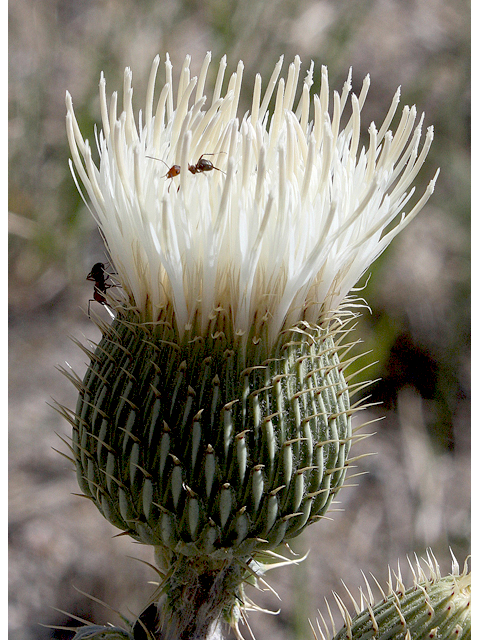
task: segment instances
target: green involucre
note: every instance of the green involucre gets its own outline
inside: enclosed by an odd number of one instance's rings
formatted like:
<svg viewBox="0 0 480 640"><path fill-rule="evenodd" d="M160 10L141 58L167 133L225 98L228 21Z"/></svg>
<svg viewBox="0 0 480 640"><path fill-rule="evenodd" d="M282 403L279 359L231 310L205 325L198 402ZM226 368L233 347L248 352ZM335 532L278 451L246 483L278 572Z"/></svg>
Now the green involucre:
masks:
<svg viewBox="0 0 480 640"><path fill-rule="evenodd" d="M349 396L338 354L335 331L303 323L280 336L273 348L266 350L267 336L249 337L243 342L216 319L216 330L208 333L208 337L199 337L192 327L180 341L171 323L139 324L134 315L119 315L97 345L80 390L73 430L73 446L79 484L85 495L91 498L106 519L139 541L192 557L229 553L241 557L274 547L299 534L306 525L323 516L345 479L347 459L352 438Z"/></svg>

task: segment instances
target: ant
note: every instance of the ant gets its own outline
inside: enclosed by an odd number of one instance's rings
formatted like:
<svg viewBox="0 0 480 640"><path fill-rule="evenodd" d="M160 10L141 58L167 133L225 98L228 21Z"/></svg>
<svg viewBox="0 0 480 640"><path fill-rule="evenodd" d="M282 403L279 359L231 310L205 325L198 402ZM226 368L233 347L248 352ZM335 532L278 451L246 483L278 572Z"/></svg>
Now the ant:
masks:
<svg viewBox="0 0 480 640"><path fill-rule="evenodd" d="M108 289L118 285L110 284L106 281L110 278L110 274L106 272L105 265L100 262L94 264L90 272L87 276L86 279L94 282L94 289L93 298L89 299L88 304L88 317L90 317L90 302L95 301L105 306L111 315L108 303L107 303L105 294Z"/></svg>
<svg viewBox="0 0 480 640"><path fill-rule="evenodd" d="M180 165L178 165L174 164L173 166L168 169L167 173L163 176L161 177L164 177L168 179L173 180L173 178L180 174L181 169ZM152 159L159 160L168 168L168 164L163 160L159 158L156 158L152 156L145 156ZM171 182L168 188L168 192L170 190ZM178 187L177 190L178 191L180 187Z"/></svg>
<svg viewBox="0 0 480 640"><path fill-rule="evenodd" d="M212 162L204 158L205 155L217 155L215 154L209 154L205 153L207 154L202 154L195 165L188 164L188 169L192 174L201 173L207 172L215 169L220 171L226 175L224 171L214 166ZM218 152L221 153L226 153L224 152Z"/></svg>
<svg viewBox="0 0 480 640"><path fill-rule="evenodd" d="M220 171L226 175L224 171L214 166L212 162L203 157L207 155L217 155L215 154L206 154L201 155L199 159L195 165L188 164L188 169L192 174L208 172L214 169ZM181 169L181 165L173 164L168 170L164 177L171 180L180 174ZM152 156L146 156L152 159L159 160L168 168L168 164L160 158L156 158ZM167 190L170 191L171 182ZM222 154L226 152L218 152ZM179 190L180 186L176 189Z"/></svg>

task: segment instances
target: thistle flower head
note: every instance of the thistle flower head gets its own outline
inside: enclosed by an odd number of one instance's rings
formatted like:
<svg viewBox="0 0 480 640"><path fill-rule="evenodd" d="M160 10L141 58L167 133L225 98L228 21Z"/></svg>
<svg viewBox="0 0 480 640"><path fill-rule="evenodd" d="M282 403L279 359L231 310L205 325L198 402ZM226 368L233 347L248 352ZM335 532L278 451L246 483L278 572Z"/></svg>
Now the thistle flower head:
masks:
<svg viewBox="0 0 480 640"><path fill-rule="evenodd" d="M159 57L153 61L144 110L134 115L131 70L125 70L122 112L118 116L117 93L107 100L105 78L100 76L100 99L103 128L96 139L100 163L96 167L88 140L84 140L75 118L71 97L67 93L67 128L74 168L84 186L129 304L137 309L143 321L159 321L169 309L174 318L180 337L192 323L200 335L206 335L212 311L223 309L235 335L248 335L253 325L258 333L266 331L272 343L281 330L304 320L314 323L339 306L360 277L400 230L417 214L433 191L435 178L415 205L411 201L414 190L411 185L425 159L433 137L432 126L421 143L423 116L417 121L416 107L405 107L394 133L389 128L399 105L400 93L398 89L381 126L369 125L367 147L360 142L361 112L371 82L368 75L358 96L351 93L351 71L341 93L330 94L327 69L322 67L320 92L312 97L313 61L300 84L300 60L297 55L285 78L280 78L283 56L278 62L265 89L257 74L251 108L242 118L238 112L244 63L240 62L223 90L226 59L220 61L213 96L204 95L211 54L207 53L198 78L190 78L190 56L185 58L177 88L173 86L171 61L166 57L166 82L154 100ZM199 162L209 161L216 169L194 171Z"/></svg>
<svg viewBox="0 0 480 640"><path fill-rule="evenodd" d="M257 75L251 108L241 120L237 116L243 67L240 62L222 94L226 61L222 58L211 99L204 95L211 54L206 55L198 80L190 77L188 56L175 91L168 56L166 62L166 82L155 103L155 80L160 59L154 58L144 111L134 118L130 69L126 69L122 113L118 117L116 93L107 101L104 76L99 83L103 129L96 138L100 164L94 164L90 144L82 137L67 93L67 129L73 161L72 171L83 183L122 289L115 303L99 263L88 276L96 282L95 300L113 305L117 314L93 352L84 380L72 377L79 391L76 412L60 409L72 424L72 451L80 487L109 521L138 541L156 546L156 561L162 572L162 639L205 638L221 616L237 629L240 608L246 604L241 584L257 575L254 562L298 534L309 524L323 518L346 478L353 433L350 380L344 376L345 327L336 314L362 273L423 206L433 190L434 179L423 196L412 206L413 181L423 163L434 135L431 127L421 145L422 116L416 125L416 108L405 107L394 134L389 128L399 103L398 91L380 129L370 124L368 148L360 144L360 114L370 82L367 76L359 96L350 96L350 74L341 94L329 94L327 70L323 67L320 93L311 97L313 63L296 98L301 68L298 56L290 66L286 80L280 78L281 58L264 90Z"/></svg>

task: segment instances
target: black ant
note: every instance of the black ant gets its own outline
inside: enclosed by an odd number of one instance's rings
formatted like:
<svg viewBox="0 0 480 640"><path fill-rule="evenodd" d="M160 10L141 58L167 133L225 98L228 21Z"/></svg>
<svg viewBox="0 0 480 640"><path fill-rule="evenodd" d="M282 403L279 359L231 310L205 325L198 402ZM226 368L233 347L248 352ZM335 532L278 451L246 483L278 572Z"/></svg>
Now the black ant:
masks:
<svg viewBox="0 0 480 640"><path fill-rule="evenodd" d="M204 159L204 155L217 155L215 154L202 154L195 165L188 164L188 169L192 174L208 172L214 169L220 171L226 175L225 172L217 167L215 167L211 161ZM221 153L226 153L224 152L218 152Z"/></svg>
<svg viewBox="0 0 480 640"><path fill-rule="evenodd" d="M87 276L86 279L94 282L94 289L93 298L89 299L88 304L88 315L90 318L90 302L95 301L107 307L107 310L111 313L108 308L109 306L106 300L105 292L109 289L118 285L110 284L106 281L110 278L110 274L106 272L105 265L99 262L94 264L90 272Z"/></svg>

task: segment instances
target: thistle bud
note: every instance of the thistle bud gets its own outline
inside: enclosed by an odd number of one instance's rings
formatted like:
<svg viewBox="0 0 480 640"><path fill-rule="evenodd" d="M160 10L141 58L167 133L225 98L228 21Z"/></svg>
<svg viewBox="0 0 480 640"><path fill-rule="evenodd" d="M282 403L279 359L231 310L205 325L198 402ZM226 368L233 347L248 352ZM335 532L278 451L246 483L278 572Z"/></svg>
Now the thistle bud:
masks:
<svg viewBox="0 0 480 640"><path fill-rule="evenodd" d="M349 615L347 607L336 593L335 599L344 619L344 626L338 633L333 629L334 640L356 640L361 638L376 637L386 640L421 640L425 638L466 639L471 638L471 576L466 562L463 572L459 573L457 561L453 560L452 574L441 577L437 562L432 555L428 553L427 574L418 562L416 567L411 566L414 578L414 585L408 589L404 586L399 570L394 587L390 576L387 593L382 591L382 600L375 604L370 586L367 581L368 599L362 592L360 605L351 598L357 613L353 618ZM322 616L321 621L317 619L317 629L313 629L316 640L327 640L333 636ZM367 599L367 606L363 609L364 604Z"/></svg>

